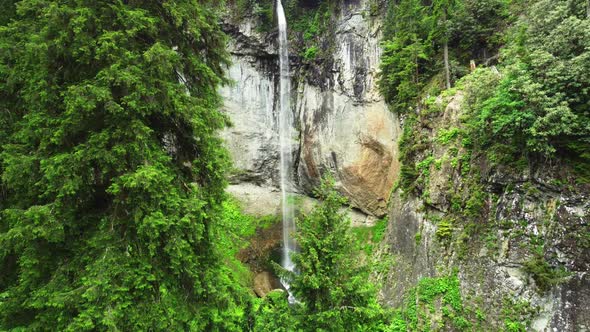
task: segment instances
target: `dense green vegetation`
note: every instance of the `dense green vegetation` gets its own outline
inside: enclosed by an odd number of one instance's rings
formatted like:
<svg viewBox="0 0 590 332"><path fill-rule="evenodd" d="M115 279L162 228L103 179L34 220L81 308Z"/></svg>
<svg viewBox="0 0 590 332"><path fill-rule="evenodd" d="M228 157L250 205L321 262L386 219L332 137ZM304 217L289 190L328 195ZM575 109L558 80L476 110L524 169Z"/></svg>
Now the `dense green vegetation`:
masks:
<svg viewBox="0 0 590 332"><path fill-rule="evenodd" d="M275 27L274 22L274 2L271 0L232 0L228 1L237 9L233 13L236 19L240 20L246 16L251 15L255 18L258 24L257 27L259 31L264 32L271 31Z"/></svg>
<svg viewBox="0 0 590 332"><path fill-rule="evenodd" d="M381 92L396 111L404 113L416 105L422 93L435 95L444 87L449 88L451 83L468 72L469 61L488 62L492 52L497 51L499 37L495 34L501 30L507 19L508 0L487 0L483 1L461 0L436 0L430 1L409 0L391 1L385 27L384 50L382 65ZM434 78L434 84L427 84Z"/></svg>
<svg viewBox="0 0 590 332"><path fill-rule="evenodd" d="M401 0L393 3L387 26L382 67L381 90L396 112L406 113L427 96L436 95L445 87L443 78L446 65L441 61L445 43L450 46L450 70L453 82L467 74L470 60L483 67L499 61L498 68L477 70L458 83L458 87L469 92L467 103L470 113L467 122L472 148L478 151L489 150L501 154L496 156L505 161L517 161L521 158L560 157L572 161L583 182L588 180L590 157L590 130L588 123L590 112L589 70L587 65L590 55L587 4L583 1L510 1L497 0L475 1L455 1L448 3ZM445 15L436 10L442 6L447 9ZM446 21L441 31L441 14Z"/></svg>
<svg viewBox="0 0 590 332"><path fill-rule="evenodd" d="M498 236L518 240L526 255L520 263L522 269L534 282L537 292L546 293L571 275L537 236L527 231L528 219L513 223L497 219L499 195L511 195L515 185L510 182L553 164L562 166L560 172L551 170L554 180L544 180L563 191L584 191L590 179L590 128L588 124L590 113L590 33L590 18L587 1L455 1L453 6L447 7L447 29L452 89L446 87L444 52L445 39L441 39L436 12L437 1L420 1L402 0L392 2L385 32L384 53L380 86L393 111L399 113L405 121L400 147L401 178L397 186L403 196L419 197L424 204L424 217L436 227L436 239L443 252L456 254L461 260L485 247L492 258L499 252ZM505 316L502 328L507 331L525 331L529 327L532 308L526 309L526 304L506 304L499 316ZM526 183L517 187L520 197L543 200L538 184ZM401 330L421 330L420 326L407 326L413 315L404 308L397 317L406 317L405 321L397 323ZM506 178L509 184L491 189L488 177L492 174ZM459 112L460 119L445 123L450 114L444 111L449 103L461 101L451 112ZM549 228L555 217L555 210L547 202L544 226ZM454 321L444 319L444 328L477 329L472 318L469 327L460 327ZM431 198L431 182L434 178L440 187L436 203ZM575 239L582 239L584 231L567 225ZM422 234L418 231L415 243L420 244ZM471 59L477 67L469 70ZM523 310L510 312L517 307Z"/></svg>
<svg viewBox="0 0 590 332"><path fill-rule="evenodd" d="M450 277L432 278L425 278L421 279L416 287L410 291L403 308L396 311L392 325L391 331L428 331L434 326L435 328L450 327L462 331L471 329L472 325L466 317L467 313L463 305L463 301L461 295L459 281L456 276L448 276ZM441 300L441 304L442 320L433 322L434 302L437 298Z"/></svg>
<svg viewBox="0 0 590 332"><path fill-rule="evenodd" d="M526 18L520 19L508 35L508 43L503 50L501 77L495 79L490 77L493 73L480 73L478 79L485 79L490 85L472 93L479 96L469 104L473 116L469 121L474 133L479 139L475 148L484 149L491 146L517 156L523 152L532 157L561 157L572 161L583 179L588 179L590 159L590 72L590 19L587 15L584 1L538 1L531 6ZM486 99L484 90L490 91L490 86L496 87Z"/></svg>
<svg viewBox="0 0 590 332"><path fill-rule="evenodd" d="M372 226L360 226L352 228L353 235L357 245L359 249L365 252L365 254L369 256L375 253L376 247L384 240L385 234L388 220L386 216L385 218L379 220Z"/></svg>
<svg viewBox="0 0 590 332"><path fill-rule="evenodd" d="M287 300L284 294L273 294L266 298L258 310L257 321L258 326L263 325L262 331L380 331L386 328L387 317L385 311L377 302L376 288L370 281L371 266L367 259L360 259L361 253L355 243L347 213L342 207L345 202L344 198L333 189L333 181L327 179L315 190L320 202L309 214L297 221L298 231L296 236L300 250L292 256L298 273L282 272L290 284L290 289L298 302L289 306L285 305Z"/></svg>
<svg viewBox="0 0 590 332"><path fill-rule="evenodd" d="M355 246L346 212L340 210L345 201L332 187L331 181L324 181L316 192L321 202L312 212L297 223L298 230L297 241L300 249L293 257L298 272L290 277L292 290L297 299L303 302L303 314L306 316L302 326L305 331L318 330L378 330L383 324L382 310L376 300L376 290L369 280L370 271L368 263L361 263L358 251Z"/></svg>
<svg viewBox="0 0 590 332"><path fill-rule="evenodd" d="M223 80L222 65L226 63L225 37L218 26L218 9L213 2L181 1L59 1L27 0L16 2L16 11L3 12L0 33L1 186L0 196L0 330L51 330L70 331L103 330L240 330L245 323L247 293L233 281L233 272L223 264L217 228L222 226L225 174L228 162L217 132L227 121L218 110L220 102L216 89Z"/></svg>
<svg viewBox="0 0 590 332"><path fill-rule="evenodd" d="M333 180L323 180L316 193L321 203L297 222L299 252L293 255L297 273L280 272L289 282L298 303L289 304L285 292L277 290L260 299L253 297L251 271L236 257L259 227L269 226L275 219L257 219L242 213L239 204L224 192L230 166L218 131L228 125L217 90L225 81L223 69L228 63L225 36L219 23L226 2L202 0L118 1L60 0L0 0L0 331L427 331L432 329L481 330L487 328L485 314L463 297L458 273L445 270L438 277L422 278L404 295L401 308L385 309L377 301L375 256L386 232L387 218L373 226L353 229L342 207L346 202L334 189ZM505 227L522 237L524 227L485 220L498 198L484 188L480 165L506 167L517 173L547 159L565 163L576 175L577 185L590 183L590 2L578 0L390 0L385 24L380 89L389 104L405 121L400 147L401 178L397 186L406 195L417 195L425 204L424 218L437 227L434 236L443 251L454 245L459 259L468 251L469 242L484 241L491 252L498 247L498 229ZM284 0L292 45L305 66L330 68L335 34L334 19L341 0ZM565 269L550 263L543 241L527 237L530 254L521 264L542 294L569 276ZM235 20L253 15L260 33L274 30L274 0L230 0ZM429 211L431 174L449 164L460 184L446 188L446 211ZM499 312L506 331L525 331L533 310L528 303L507 299ZM432 122L459 90L463 99L463 118L429 137ZM438 158L429 146L434 143L445 148L445 155ZM380 15L380 1L370 3L370 15ZM534 196L536 188L523 183L520 189ZM583 228L579 242L587 246L588 237ZM423 242L421 230L415 235L416 246ZM565 188L565 180L555 179L556 187ZM308 75L324 75L319 69Z"/></svg>

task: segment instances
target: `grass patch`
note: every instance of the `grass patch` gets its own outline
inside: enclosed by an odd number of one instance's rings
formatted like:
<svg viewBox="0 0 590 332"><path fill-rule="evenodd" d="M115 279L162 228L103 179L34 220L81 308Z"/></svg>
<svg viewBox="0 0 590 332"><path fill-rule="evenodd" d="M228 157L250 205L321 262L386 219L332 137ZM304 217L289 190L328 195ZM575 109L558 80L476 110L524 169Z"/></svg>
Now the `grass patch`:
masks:
<svg viewBox="0 0 590 332"><path fill-rule="evenodd" d="M353 227L352 229L353 235L356 241L358 248L363 251L368 255L372 255L376 246L384 239L386 231L387 225L387 218L384 218L377 221L374 226L367 226Z"/></svg>

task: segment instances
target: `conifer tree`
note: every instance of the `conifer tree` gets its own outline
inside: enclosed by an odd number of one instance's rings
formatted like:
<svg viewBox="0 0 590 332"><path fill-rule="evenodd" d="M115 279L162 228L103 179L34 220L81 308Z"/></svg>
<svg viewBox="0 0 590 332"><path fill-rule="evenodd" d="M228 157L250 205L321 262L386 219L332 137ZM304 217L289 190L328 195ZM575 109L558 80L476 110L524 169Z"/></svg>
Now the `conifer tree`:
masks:
<svg viewBox="0 0 590 332"><path fill-rule="evenodd" d="M345 199L334 190L332 179L324 179L316 192L321 201L310 214L297 222L297 242L300 250L292 256L298 273L292 275L291 289L297 300L302 303L303 329L310 331L379 331L384 325L383 312L376 300L376 290L369 280L370 269L368 264L359 258L360 252L355 244L350 231L350 221L346 211L342 209Z"/></svg>
<svg viewBox="0 0 590 332"><path fill-rule="evenodd" d="M233 287L222 269L211 234L216 228L225 183L226 154L216 133L227 121L219 111L218 85L223 82L222 67L226 61L225 38L219 27L214 1L181 0L169 1L22 0L16 3L14 15L0 22L0 137L1 204L0 209L0 330L66 331L239 330L244 315Z"/></svg>
<svg viewBox="0 0 590 332"><path fill-rule="evenodd" d="M402 0L398 2L392 1L386 23L385 39L383 45L384 49L381 66L380 89L386 100L393 105L396 110L403 112L414 106L414 103L426 81L432 74L433 53L434 53L432 38L432 20L427 7L419 0Z"/></svg>

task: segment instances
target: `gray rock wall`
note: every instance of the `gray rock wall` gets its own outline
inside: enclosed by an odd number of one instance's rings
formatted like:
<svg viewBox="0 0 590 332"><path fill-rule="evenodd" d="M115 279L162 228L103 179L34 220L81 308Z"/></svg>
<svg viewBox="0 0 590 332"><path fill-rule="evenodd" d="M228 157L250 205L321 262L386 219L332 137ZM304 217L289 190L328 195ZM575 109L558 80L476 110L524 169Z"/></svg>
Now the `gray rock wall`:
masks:
<svg viewBox="0 0 590 332"><path fill-rule="evenodd" d="M367 14L368 1L360 1L343 6L336 21L333 59L325 60L333 67L325 69L321 76L310 73L310 67L300 61L297 50L292 50L291 63L293 78L292 105L297 121L293 124L299 135L295 149L297 164L295 179L301 193L310 194L322 175L328 172L334 174L340 191L348 197L352 205L367 214L377 216L385 215L387 210L387 199L398 174L397 142L400 132L400 124L395 115L390 112L376 89L376 75L380 59L380 22ZM252 21L247 19L237 24L227 24L227 30L232 37L230 48L233 63L228 70L228 76L236 83L220 90L225 102L225 109L234 125L223 133L236 168L233 185L238 186L242 183L254 183L267 188L269 192L276 192L271 188L277 186L277 168L278 116L276 36L257 32Z"/></svg>
<svg viewBox="0 0 590 332"><path fill-rule="evenodd" d="M588 331L590 327L590 244L588 236L590 229L590 197L588 188L583 186L556 184L555 176L561 173L560 166L541 163L532 169L528 168L521 172L514 172L484 163L472 167L480 167L483 186L481 192L487 197L483 205L477 211L478 217L457 217L450 212L451 192L467 197L478 194L466 183L470 178L451 165L450 151L457 146L437 144L436 137L442 129L459 126L462 97L460 93L452 99L442 114L429 119L428 126L422 129L429 146L423 154L432 156L442 164L429 167L430 179L423 189L429 194L418 197L413 193L403 197L397 191L392 198L386 249L395 258L395 263L384 278L383 299L390 307L402 306L406 294L424 277L439 277L457 273L461 283L461 291L466 307L480 309L486 317L483 323L487 330L507 330L505 323L507 313L516 310L512 306L516 303L527 303L531 309L518 318L523 322L529 320L528 329L532 331ZM555 284L543 285L531 269L531 262L545 262L552 272L563 274ZM452 234L442 239L437 234L441 220L451 220Z"/></svg>

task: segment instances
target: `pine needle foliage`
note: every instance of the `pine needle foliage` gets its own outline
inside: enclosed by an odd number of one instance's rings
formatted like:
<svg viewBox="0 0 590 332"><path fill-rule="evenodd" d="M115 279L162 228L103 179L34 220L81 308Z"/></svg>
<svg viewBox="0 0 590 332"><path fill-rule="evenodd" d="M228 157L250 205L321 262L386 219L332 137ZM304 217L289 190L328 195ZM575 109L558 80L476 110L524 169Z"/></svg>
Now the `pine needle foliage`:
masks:
<svg viewBox="0 0 590 332"><path fill-rule="evenodd" d="M218 85L224 82L222 68L226 61L225 38L218 24L216 2L191 0L157 1L22 0L15 3L13 15L0 21L0 172L0 330L61 331L119 331L239 330L244 313L241 294L232 285L228 271L221 265L212 235L219 222L227 158L216 132L226 124L226 119L219 111Z"/></svg>
<svg viewBox="0 0 590 332"><path fill-rule="evenodd" d="M355 244L346 210L341 209L346 200L334 189L334 181L329 178L323 180L315 193L321 201L311 213L297 222L298 231L296 238L300 250L292 256L298 272L292 275L291 289L298 301L302 302L302 330L329 331L378 331L384 327L384 311L376 301L376 289L369 279L370 265L360 259L360 252Z"/></svg>

